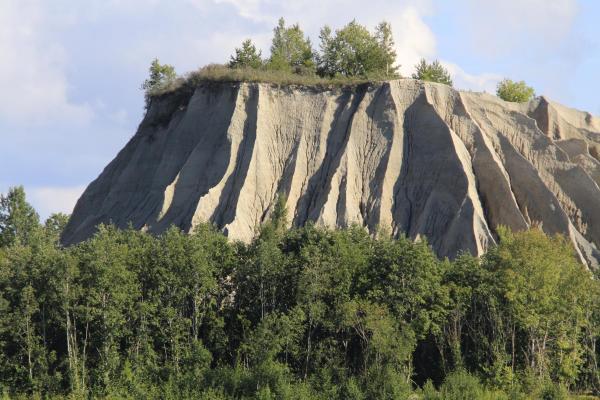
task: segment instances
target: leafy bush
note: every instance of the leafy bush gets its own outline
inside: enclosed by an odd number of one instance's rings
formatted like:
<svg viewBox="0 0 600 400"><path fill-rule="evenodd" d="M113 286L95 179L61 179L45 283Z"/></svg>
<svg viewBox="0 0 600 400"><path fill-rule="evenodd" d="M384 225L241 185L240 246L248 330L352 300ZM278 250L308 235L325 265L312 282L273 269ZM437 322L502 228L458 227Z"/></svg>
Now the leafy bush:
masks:
<svg viewBox="0 0 600 400"><path fill-rule="evenodd" d="M418 79L420 80L441 83L445 84L449 86L453 86L453 82L449 73L441 64L437 59L431 63L427 63L426 59L422 59L416 66L415 74L412 75L413 79Z"/></svg>
<svg viewBox="0 0 600 400"><path fill-rule="evenodd" d="M541 400L568 400L569 396L568 392L562 385L555 383L551 382L547 382L541 387L537 396Z"/></svg>
<svg viewBox="0 0 600 400"><path fill-rule="evenodd" d="M423 396L423 400L442 400L441 395L436 389L433 384L431 380L428 380L423 387L422 392Z"/></svg>
<svg viewBox="0 0 600 400"><path fill-rule="evenodd" d="M464 400L481 399L484 392L484 390L478 378L463 370L459 370L449 374L440 388L441 398L445 400Z"/></svg>
<svg viewBox="0 0 600 400"><path fill-rule="evenodd" d="M505 79L498 83L497 90L497 96L506 101L511 102L526 102L530 100L535 96L535 92L533 88L526 85L527 84L523 81L516 82L509 79Z"/></svg>

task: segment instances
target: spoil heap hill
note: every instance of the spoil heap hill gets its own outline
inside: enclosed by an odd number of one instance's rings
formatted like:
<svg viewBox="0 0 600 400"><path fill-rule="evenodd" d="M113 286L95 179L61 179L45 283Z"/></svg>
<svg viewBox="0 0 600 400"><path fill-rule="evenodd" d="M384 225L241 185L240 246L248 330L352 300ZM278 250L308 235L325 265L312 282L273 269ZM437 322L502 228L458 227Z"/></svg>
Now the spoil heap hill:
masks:
<svg viewBox="0 0 600 400"><path fill-rule="evenodd" d="M563 233L572 240L582 260L595 266L600 258L596 245L600 245L600 119L540 98L524 104L508 103L488 94L457 91L445 85L406 79L334 88L235 82L206 82L154 98L136 134L79 199L62 240L67 244L78 242L92 235L98 223L111 223L159 233L174 224L189 232L199 223L211 221L233 239L250 241L260 224L271 214L278 193L285 193L291 224L302 225L309 221L332 227L345 227L356 223L374 231L381 229L415 238L426 237L438 255L452 257L463 249L479 255L496 240L495 229L501 224L518 231L538 223L546 233Z"/></svg>

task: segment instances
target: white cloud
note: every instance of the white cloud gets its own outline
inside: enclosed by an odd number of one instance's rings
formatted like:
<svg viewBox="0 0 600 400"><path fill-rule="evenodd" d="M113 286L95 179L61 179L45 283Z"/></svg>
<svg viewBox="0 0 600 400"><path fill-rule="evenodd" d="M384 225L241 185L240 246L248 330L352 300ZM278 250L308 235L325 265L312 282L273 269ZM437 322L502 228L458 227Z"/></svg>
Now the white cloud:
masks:
<svg viewBox="0 0 600 400"><path fill-rule="evenodd" d="M421 58L430 58L434 56L436 52L436 39L434 34L429 27L423 20L422 12L417 7L409 6L400 15L389 16L389 20L394 30L394 36L396 44L397 60L400 65L400 73L405 76L410 76L414 69L415 64L417 64Z"/></svg>
<svg viewBox="0 0 600 400"><path fill-rule="evenodd" d="M67 214L71 214L77 201L85 189L85 186L76 186L74 187L26 187L27 195L30 202L39 214L42 220L54 213L61 212Z"/></svg>
<svg viewBox="0 0 600 400"><path fill-rule="evenodd" d="M40 0L1 0L0 5L0 52L2 59L0 66L0 117L7 120L31 123L41 123L61 118L77 123L83 123L89 121L93 114L91 107L85 104L75 104L69 101L67 94L68 84L65 75L66 54L62 46L48 38L49 32L44 30L48 21Z"/></svg>

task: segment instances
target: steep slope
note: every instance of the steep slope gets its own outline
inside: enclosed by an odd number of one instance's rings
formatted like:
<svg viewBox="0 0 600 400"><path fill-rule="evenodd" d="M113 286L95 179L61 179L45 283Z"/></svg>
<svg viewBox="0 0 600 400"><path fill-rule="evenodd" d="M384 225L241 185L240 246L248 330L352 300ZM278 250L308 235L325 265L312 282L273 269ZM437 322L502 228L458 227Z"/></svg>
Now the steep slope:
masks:
<svg viewBox="0 0 600 400"><path fill-rule="evenodd" d="M583 261L595 266L600 257L595 245L600 243L600 163L600 120L586 113L572 110L540 98L525 104L507 103L491 95L456 91L446 86L407 79L335 89L248 83L205 83L190 91L179 91L154 100L137 133L80 198L62 239L67 245L88 238L100 222L159 232L173 224L189 231L204 220L214 223L233 239L250 240L261 222L268 218L278 193L285 193L293 225L301 225L309 221L332 227L344 227L357 223L373 231L381 228L398 235L405 233L414 240L425 236L439 255L453 257L463 248L479 255L495 240L495 230L500 224L519 230L538 223L547 233L563 233L572 239Z"/></svg>

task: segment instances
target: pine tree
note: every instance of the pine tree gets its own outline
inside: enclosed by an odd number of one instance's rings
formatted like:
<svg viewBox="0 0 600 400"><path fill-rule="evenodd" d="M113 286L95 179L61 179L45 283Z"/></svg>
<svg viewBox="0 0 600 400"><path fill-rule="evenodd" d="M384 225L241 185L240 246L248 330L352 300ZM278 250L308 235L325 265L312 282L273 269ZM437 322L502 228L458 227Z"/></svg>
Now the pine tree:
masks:
<svg viewBox="0 0 600 400"><path fill-rule="evenodd" d="M443 67L441 63L437 60L430 64L424 59L422 59L416 67L415 73L413 73L412 78L427 81L441 83L451 86L453 85L452 79L448 71Z"/></svg>
<svg viewBox="0 0 600 400"><path fill-rule="evenodd" d="M242 44L242 48L235 48L235 54L231 56L229 64L229 68L243 68L247 67L256 69L262 67L261 51L256 48L251 39L246 39Z"/></svg>

